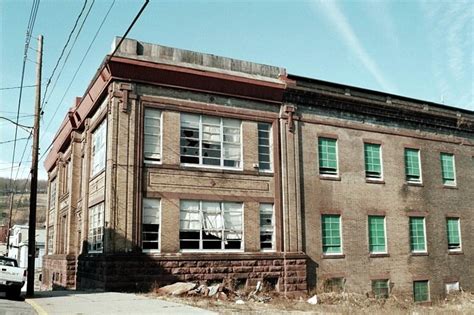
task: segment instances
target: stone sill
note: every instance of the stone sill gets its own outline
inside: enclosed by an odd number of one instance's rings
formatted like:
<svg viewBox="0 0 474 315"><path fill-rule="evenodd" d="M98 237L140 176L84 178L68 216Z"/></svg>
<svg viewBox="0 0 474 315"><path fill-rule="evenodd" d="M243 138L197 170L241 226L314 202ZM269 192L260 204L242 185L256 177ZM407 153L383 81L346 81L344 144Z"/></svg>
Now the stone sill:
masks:
<svg viewBox="0 0 474 315"><path fill-rule="evenodd" d="M370 253L369 256L371 258L379 258L390 257L390 254L388 253Z"/></svg>
<svg viewBox="0 0 474 315"><path fill-rule="evenodd" d="M366 183L373 184L385 184L385 181L381 179L375 179L367 178L365 179Z"/></svg>
<svg viewBox="0 0 474 315"><path fill-rule="evenodd" d="M448 255L464 255L463 251L448 251Z"/></svg>
<svg viewBox="0 0 474 315"><path fill-rule="evenodd" d="M456 190L459 188L457 186L449 185L443 185L443 188L448 189L452 189Z"/></svg>
<svg viewBox="0 0 474 315"><path fill-rule="evenodd" d="M320 174L319 177L322 180L339 181L341 181L341 177L339 176L323 175Z"/></svg>
<svg viewBox="0 0 474 315"><path fill-rule="evenodd" d="M343 259L345 258L345 254L339 254L331 255L323 254L322 257L324 259Z"/></svg>
<svg viewBox="0 0 474 315"><path fill-rule="evenodd" d="M416 256L414 257L419 256L429 256L429 253L427 252L411 252L411 256Z"/></svg>
<svg viewBox="0 0 474 315"><path fill-rule="evenodd" d="M420 187L424 187L424 184L420 182L419 183L417 182L405 182L407 186Z"/></svg>
<svg viewBox="0 0 474 315"><path fill-rule="evenodd" d="M245 175L249 175L267 177L274 177L274 172L272 171L246 170L237 169L219 168L208 168L201 166L191 166L168 164L153 164L145 163L143 168L152 169L168 169L185 171L189 171L203 173L211 173Z"/></svg>

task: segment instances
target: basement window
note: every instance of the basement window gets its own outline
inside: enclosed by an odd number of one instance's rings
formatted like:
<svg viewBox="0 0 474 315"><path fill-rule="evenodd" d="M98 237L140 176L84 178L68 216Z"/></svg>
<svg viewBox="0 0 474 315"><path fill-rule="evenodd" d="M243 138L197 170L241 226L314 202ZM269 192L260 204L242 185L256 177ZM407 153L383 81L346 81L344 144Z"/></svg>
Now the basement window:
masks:
<svg viewBox="0 0 474 315"><path fill-rule="evenodd" d="M274 208L273 204L260 204L260 246L262 251L269 250L275 250L274 231L274 225L275 221L274 214Z"/></svg>
<svg viewBox="0 0 474 315"><path fill-rule="evenodd" d="M160 211L161 213L160 199L152 199L144 198L143 201L142 229L142 247L143 251L154 251L159 250L160 232Z"/></svg>
<svg viewBox="0 0 474 315"><path fill-rule="evenodd" d="M376 299L377 298L388 298L389 296L389 280L385 279L381 280L373 280L372 283L372 291Z"/></svg>
<svg viewBox="0 0 474 315"><path fill-rule="evenodd" d="M180 141L180 160L182 164L191 166L196 165L217 168L228 168L241 169L242 161L241 121L239 120L200 115L186 114L182 113L181 118Z"/></svg>
<svg viewBox="0 0 474 315"><path fill-rule="evenodd" d="M162 145L161 147L162 139L161 133L162 127L162 114L160 110L149 108L145 108L144 121L144 156L145 162L153 163L161 161L161 157Z"/></svg>
<svg viewBox="0 0 474 315"><path fill-rule="evenodd" d="M459 282L454 282L450 283L446 283L445 286L446 290L446 294L449 294L455 292L459 292L460 290Z"/></svg>
<svg viewBox="0 0 474 315"><path fill-rule="evenodd" d="M242 211L243 203L225 202L197 201L182 200L180 204L180 250L216 251L230 250L237 251L242 250Z"/></svg>
<svg viewBox="0 0 474 315"><path fill-rule="evenodd" d="M103 202L89 208L89 222L88 245L88 252L93 253L99 253L103 251L103 245L104 223L104 204Z"/></svg>
<svg viewBox="0 0 474 315"><path fill-rule="evenodd" d="M417 302L424 302L429 301L429 281L425 280L421 281L414 281L413 283L413 287L414 301Z"/></svg>

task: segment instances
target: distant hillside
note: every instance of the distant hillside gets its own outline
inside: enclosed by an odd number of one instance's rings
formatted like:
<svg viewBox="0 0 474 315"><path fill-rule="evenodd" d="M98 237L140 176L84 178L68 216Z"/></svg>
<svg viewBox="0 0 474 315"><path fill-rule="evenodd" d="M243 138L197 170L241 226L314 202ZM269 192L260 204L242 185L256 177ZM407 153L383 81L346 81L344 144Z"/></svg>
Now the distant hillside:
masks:
<svg viewBox="0 0 474 315"><path fill-rule="evenodd" d="M12 216L12 225L19 224L27 224L29 216L29 208L30 186L29 180L23 179L14 181L15 193L14 198ZM0 224L8 225L8 216L10 207L9 178L0 178ZM37 213L37 227L44 227L46 219L47 195L47 180L38 181Z"/></svg>

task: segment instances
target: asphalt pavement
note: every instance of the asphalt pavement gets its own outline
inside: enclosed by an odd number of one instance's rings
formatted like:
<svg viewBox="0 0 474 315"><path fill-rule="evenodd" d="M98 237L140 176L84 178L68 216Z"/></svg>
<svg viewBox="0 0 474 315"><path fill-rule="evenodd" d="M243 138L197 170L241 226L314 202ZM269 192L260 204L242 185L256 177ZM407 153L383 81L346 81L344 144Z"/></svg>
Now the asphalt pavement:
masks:
<svg viewBox="0 0 474 315"><path fill-rule="evenodd" d="M71 315L88 314L162 314L171 315L175 314L192 315L203 315L218 314L210 311L186 305L167 301L151 297L129 293L103 292L60 291L45 291L35 293L35 297L18 303L29 303L28 307L24 306L26 310L30 310L29 305L33 307L38 315L71 314ZM0 314L23 314L21 313L1 313L1 305L0 307ZM23 313L26 314L35 314L33 313Z"/></svg>
<svg viewBox="0 0 474 315"><path fill-rule="evenodd" d="M35 315L37 314L33 307L25 302L23 297L17 300L13 300L5 298L5 293L1 292L0 295L0 315Z"/></svg>

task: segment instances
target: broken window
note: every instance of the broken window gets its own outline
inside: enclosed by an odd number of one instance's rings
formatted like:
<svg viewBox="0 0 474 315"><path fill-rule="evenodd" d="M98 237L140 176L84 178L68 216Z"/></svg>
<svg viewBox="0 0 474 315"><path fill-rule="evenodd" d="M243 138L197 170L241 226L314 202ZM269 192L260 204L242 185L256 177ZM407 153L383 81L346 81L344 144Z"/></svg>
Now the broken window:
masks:
<svg viewBox="0 0 474 315"><path fill-rule="evenodd" d="M145 108L144 121L144 156L145 162L157 162L161 161L161 117L162 115L160 110L149 108Z"/></svg>
<svg viewBox="0 0 474 315"><path fill-rule="evenodd" d="M319 173L322 175L338 175L337 148L337 140L329 138L319 138L318 141L319 168Z"/></svg>
<svg viewBox="0 0 474 315"><path fill-rule="evenodd" d="M344 291L345 279L341 277L336 277L338 278L329 278L324 281L323 286L323 291L326 292L342 292Z"/></svg>
<svg viewBox="0 0 474 315"><path fill-rule="evenodd" d="M258 123L258 147L259 165L259 169L263 171L272 171L272 153L271 155L272 149L271 124L266 123Z"/></svg>
<svg viewBox="0 0 474 315"><path fill-rule="evenodd" d="M461 251L461 245L460 224L460 219L458 218L447 218L447 228L448 250L451 251Z"/></svg>
<svg viewBox="0 0 474 315"><path fill-rule="evenodd" d="M180 145L181 163L186 164L194 164L220 167L241 168L241 121L239 120L200 115L186 114L181 114L181 126Z"/></svg>
<svg viewBox="0 0 474 315"><path fill-rule="evenodd" d="M180 248L186 250L240 250L242 246L242 203L201 201L185 201L181 201L180 220Z"/></svg>
<svg viewBox="0 0 474 315"><path fill-rule="evenodd" d="M89 252L102 252L103 248L103 236L104 230L103 232L104 224L104 204L103 202L89 208L89 223L88 244Z"/></svg>
<svg viewBox="0 0 474 315"><path fill-rule="evenodd" d="M96 129L92 133L92 159L91 176L95 176L103 170L105 169L106 147L106 132L107 124L105 118Z"/></svg>
<svg viewBox="0 0 474 315"><path fill-rule="evenodd" d="M159 249L160 223L160 199L152 199L144 198L143 201L142 228L142 249L145 251L151 251Z"/></svg>
<svg viewBox="0 0 474 315"><path fill-rule="evenodd" d="M260 246L261 250L275 250L274 237L274 221L275 223L274 214L274 209L273 204L260 204Z"/></svg>
<svg viewBox="0 0 474 315"><path fill-rule="evenodd" d="M389 280L385 279L381 280L373 280L372 283L372 289L373 293L376 298L388 298L389 294Z"/></svg>
<svg viewBox="0 0 474 315"><path fill-rule="evenodd" d="M451 293L460 291L460 289L459 282L454 282L450 283L446 283L445 285L446 289L446 294L450 294Z"/></svg>

